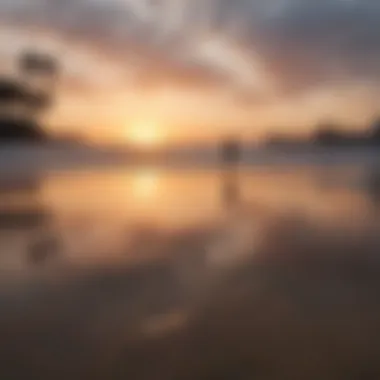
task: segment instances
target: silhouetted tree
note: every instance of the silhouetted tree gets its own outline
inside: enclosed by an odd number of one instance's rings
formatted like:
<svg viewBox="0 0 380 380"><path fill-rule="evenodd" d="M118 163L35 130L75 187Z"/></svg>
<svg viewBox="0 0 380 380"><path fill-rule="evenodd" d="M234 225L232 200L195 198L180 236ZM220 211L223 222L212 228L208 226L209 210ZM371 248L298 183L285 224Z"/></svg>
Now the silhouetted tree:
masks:
<svg viewBox="0 0 380 380"><path fill-rule="evenodd" d="M341 143L342 141L342 136L338 129L335 125L331 124L322 124L317 130L314 136L314 140L317 144L328 145L336 145Z"/></svg>
<svg viewBox="0 0 380 380"><path fill-rule="evenodd" d="M6 78L0 78L0 101L2 105L9 104L22 100L23 100L26 95L26 94L23 88L20 84L13 80Z"/></svg>
<svg viewBox="0 0 380 380"><path fill-rule="evenodd" d="M48 56L33 52L28 52L21 56L19 63L20 75L21 78L13 79L5 77L0 79L0 140L40 140L45 137L38 123L38 117L40 113L50 107L52 103L52 97L54 92L53 88L58 72L58 66L56 61L52 58ZM43 83L40 86L38 82Z"/></svg>
<svg viewBox="0 0 380 380"><path fill-rule="evenodd" d="M33 88L32 95L29 100L31 106L33 106L35 110L43 110L51 106L54 93L54 87L59 70L58 63L53 57L43 54L35 52L27 52L22 55L19 62L21 74L27 83L31 83L37 86L39 88ZM41 83L34 83L39 82Z"/></svg>
<svg viewBox="0 0 380 380"><path fill-rule="evenodd" d="M371 133L370 137L372 141L376 143L380 143L380 118L378 118L372 125L371 129Z"/></svg>

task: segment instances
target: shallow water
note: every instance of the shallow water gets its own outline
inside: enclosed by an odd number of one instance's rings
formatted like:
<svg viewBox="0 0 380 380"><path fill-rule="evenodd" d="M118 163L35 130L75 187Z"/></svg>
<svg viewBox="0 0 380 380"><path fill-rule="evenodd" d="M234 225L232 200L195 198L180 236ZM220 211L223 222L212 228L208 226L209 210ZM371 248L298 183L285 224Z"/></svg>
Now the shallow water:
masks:
<svg viewBox="0 0 380 380"><path fill-rule="evenodd" d="M173 170L156 167L141 167L112 170L108 169L85 171L59 171L29 178L23 177L5 181L0 188L0 249L2 253L1 264L3 269L29 269L26 263L29 248L45 238L56 238L61 263L80 263L98 261L112 262L126 259L126 253L136 234L152 234L140 244L148 246L155 235L175 235L191 230L226 230L249 225L253 228L264 228L266 224L285 217L295 217L304 219L317 227L321 225L335 231L347 229L358 231L375 225L378 218L377 198L380 186L376 171L366 167L333 167L280 168L268 167L233 170ZM141 257L127 257L138 261Z"/></svg>
<svg viewBox="0 0 380 380"><path fill-rule="evenodd" d="M0 374L6 378L57 378L86 379L157 378L157 370L161 379L194 378L257 378L261 379L288 378L377 378L380 369L375 358L380 348L380 303L377 296L380 286L380 237L379 232L380 174L374 166L313 166L300 167L268 166L250 168L201 170L146 167L60 171L2 181L0 202Z"/></svg>

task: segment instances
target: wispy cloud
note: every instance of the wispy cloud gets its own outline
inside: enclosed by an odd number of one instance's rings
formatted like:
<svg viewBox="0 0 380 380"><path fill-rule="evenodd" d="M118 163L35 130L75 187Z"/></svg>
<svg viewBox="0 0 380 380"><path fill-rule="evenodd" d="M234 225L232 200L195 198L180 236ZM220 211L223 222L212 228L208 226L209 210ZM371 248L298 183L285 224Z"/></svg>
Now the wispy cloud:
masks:
<svg viewBox="0 0 380 380"><path fill-rule="evenodd" d="M194 83L198 85L227 86L259 93L264 95L275 87L287 92L307 91L314 86L324 82L343 81L377 80L380 73L380 3L373 0L240 0L29 0L14 0L0 3L1 22L28 29L32 27L43 29L64 38L79 41L103 52L110 58L118 60L128 73L132 70L147 86L170 82L188 86Z"/></svg>

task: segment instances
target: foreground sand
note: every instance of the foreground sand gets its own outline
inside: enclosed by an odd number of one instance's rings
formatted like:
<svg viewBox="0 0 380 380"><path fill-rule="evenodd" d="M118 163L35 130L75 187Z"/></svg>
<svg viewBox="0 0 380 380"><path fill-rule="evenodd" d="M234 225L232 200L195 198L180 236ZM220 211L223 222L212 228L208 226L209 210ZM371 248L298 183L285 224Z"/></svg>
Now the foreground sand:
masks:
<svg viewBox="0 0 380 380"><path fill-rule="evenodd" d="M260 247L248 247L244 260L216 268L208 264L203 249L211 231L192 231L180 236L158 237L150 249L156 252L148 262L114 268L67 269L64 275L36 279L10 286L3 286L0 298L0 379L13 379L218 379L380 379L380 297L379 235L375 231L355 236L343 235L328 235L303 223L284 221L273 226L266 244Z"/></svg>

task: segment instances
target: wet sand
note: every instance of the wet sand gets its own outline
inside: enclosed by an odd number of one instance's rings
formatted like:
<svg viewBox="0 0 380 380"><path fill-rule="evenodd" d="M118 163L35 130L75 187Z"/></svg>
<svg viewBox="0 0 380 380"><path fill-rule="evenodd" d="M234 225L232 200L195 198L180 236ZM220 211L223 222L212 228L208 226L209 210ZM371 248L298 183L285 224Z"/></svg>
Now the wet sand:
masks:
<svg viewBox="0 0 380 380"><path fill-rule="evenodd" d="M231 176L218 172L157 172L152 170L88 173L61 173L20 183L3 189L1 201L0 254L0 379L24 380L69 379L137 379L269 379L380 379L380 297L380 255L379 192L377 171L372 168L356 170L337 169L273 170L262 168Z"/></svg>
<svg viewBox="0 0 380 380"><path fill-rule="evenodd" d="M247 247L245 259L223 265L210 264L204 249L211 232L193 231L174 236L155 236L156 258L144 263L115 267L67 268L58 275L47 275L3 287L0 296L0 378L5 379L302 379L377 379L380 375L379 354L380 350L380 264L378 255L380 239L375 231L355 236L333 235L299 222L284 220L273 225L264 246ZM167 255L159 255L163 249Z"/></svg>

